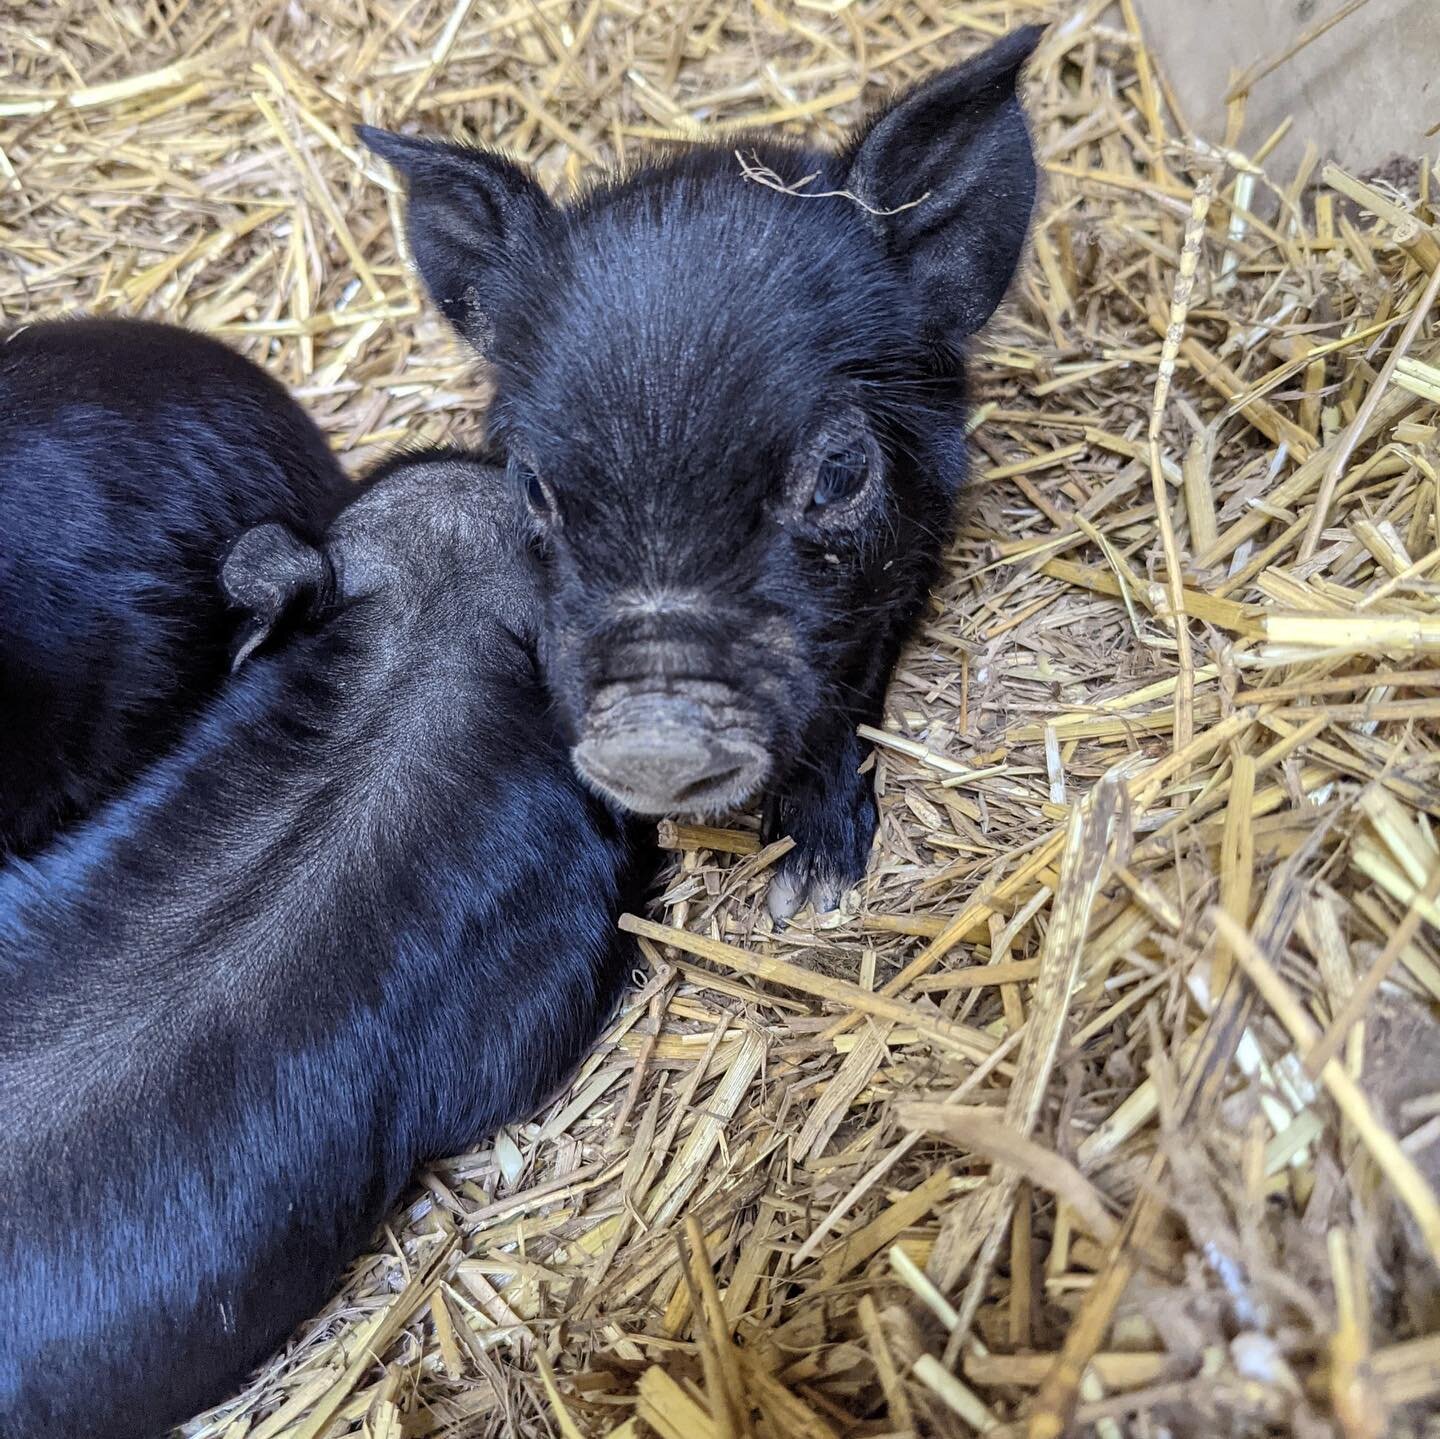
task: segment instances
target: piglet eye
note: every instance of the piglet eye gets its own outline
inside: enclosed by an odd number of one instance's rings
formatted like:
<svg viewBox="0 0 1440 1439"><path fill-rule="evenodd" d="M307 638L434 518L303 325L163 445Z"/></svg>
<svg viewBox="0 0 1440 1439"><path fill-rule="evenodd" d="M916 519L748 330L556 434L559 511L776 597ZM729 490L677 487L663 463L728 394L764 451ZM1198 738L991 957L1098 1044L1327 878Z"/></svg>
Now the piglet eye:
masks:
<svg viewBox="0 0 1440 1439"><path fill-rule="evenodd" d="M510 465L512 475L525 497L527 503L536 519L546 523L553 518L554 508L549 491L533 466L523 460L512 458Z"/></svg>
<svg viewBox="0 0 1440 1439"><path fill-rule="evenodd" d="M817 470L815 485L810 504L812 510L834 505L855 495L863 485L869 471L869 458L864 448L857 444L833 451L824 457Z"/></svg>

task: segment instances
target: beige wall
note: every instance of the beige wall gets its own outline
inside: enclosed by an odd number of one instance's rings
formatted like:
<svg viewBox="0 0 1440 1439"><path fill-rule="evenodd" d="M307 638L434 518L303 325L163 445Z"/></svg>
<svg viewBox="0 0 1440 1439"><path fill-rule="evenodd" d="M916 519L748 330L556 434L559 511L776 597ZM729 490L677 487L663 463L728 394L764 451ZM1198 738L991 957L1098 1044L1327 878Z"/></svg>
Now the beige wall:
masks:
<svg viewBox="0 0 1440 1439"><path fill-rule="evenodd" d="M1278 179L1292 169L1309 137L1323 154L1359 171L1376 168L1398 154L1412 158L1440 153L1440 134L1424 134L1440 123L1440 0L1372 0L1253 87L1244 142L1255 146L1288 114L1295 115L1295 130L1269 168ZM1136 0L1148 38L1192 124L1207 138L1220 138L1224 129L1223 97L1232 74L1277 55L1310 26L1341 9L1341 0Z"/></svg>

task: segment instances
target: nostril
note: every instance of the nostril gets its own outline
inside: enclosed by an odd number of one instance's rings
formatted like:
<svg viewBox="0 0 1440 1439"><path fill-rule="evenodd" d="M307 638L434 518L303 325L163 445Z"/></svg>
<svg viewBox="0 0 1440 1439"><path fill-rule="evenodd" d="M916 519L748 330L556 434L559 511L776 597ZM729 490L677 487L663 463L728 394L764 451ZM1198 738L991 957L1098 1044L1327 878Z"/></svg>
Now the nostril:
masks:
<svg viewBox="0 0 1440 1439"><path fill-rule="evenodd" d="M622 735L611 741L582 746L587 763L602 776L611 780L674 796L676 800L691 797L713 786L727 776L734 777L740 768L732 755L719 755L702 744L677 738L669 744L655 735Z"/></svg>
<svg viewBox="0 0 1440 1439"><path fill-rule="evenodd" d="M742 775L742 766L732 766L722 770L705 774L683 785L675 791L673 803L678 807L702 800L709 795L736 786Z"/></svg>

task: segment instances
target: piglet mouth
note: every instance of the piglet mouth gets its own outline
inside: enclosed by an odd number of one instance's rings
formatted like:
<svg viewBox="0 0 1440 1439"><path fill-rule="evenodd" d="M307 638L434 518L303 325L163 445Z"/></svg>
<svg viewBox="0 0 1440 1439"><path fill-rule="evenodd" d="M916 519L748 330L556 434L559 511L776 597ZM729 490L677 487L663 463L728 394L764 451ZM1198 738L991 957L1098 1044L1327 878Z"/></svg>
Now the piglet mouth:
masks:
<svg viewBox="0 0 1440 1439"><path fill-rule="evenodd" d="M770 754L734 695L724 685L674 681L661 690L615 685L601 691L588 711L572 754L577 769L592 785L627 810L642 815L711 818L749 803L763 786L770 770Z"/></svg>

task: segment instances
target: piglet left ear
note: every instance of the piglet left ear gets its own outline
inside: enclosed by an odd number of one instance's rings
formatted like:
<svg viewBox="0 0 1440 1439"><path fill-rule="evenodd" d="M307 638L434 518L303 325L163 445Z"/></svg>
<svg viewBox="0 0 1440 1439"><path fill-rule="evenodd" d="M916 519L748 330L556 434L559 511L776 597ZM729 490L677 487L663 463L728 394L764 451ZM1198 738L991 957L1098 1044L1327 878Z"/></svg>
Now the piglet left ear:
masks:
<svg viewBox="0 0 1440 1439"><path fill-rule="evenodd" d="M231 603L246 612L232 663L232 673L270 637L284 618L303 612L311 617L318 613L335 593L335 575L328 557L280 523L265 523L245 531L234 544L221 565L221 585Z"/></svg>
<svg viewBox="0 0 1440 1439"><path fill-rule="evenodd" d="M488 354L494 330L494 313L507 273L519 269L535 247L538 228L554 208L528 170L497 152L401 135L362 125L355 127L358 139L402 174L408 192L407 229L417 267L431 295L452 326L483 356Z"/></svg>
<svg viewBox="0 0 1440 1439"><path fill-rule="evenodd" d="M1036 172L1029 134L1016 91L1018 73L1039 42L1044 27L1030 26L1012 32L974 59L943 72L907 93L867 123L849 146L847 188L875 212L891 254L907 264L925 312L928 339L943 347L976 332L998 306L1017 268L1035 196Z"/></svg>

